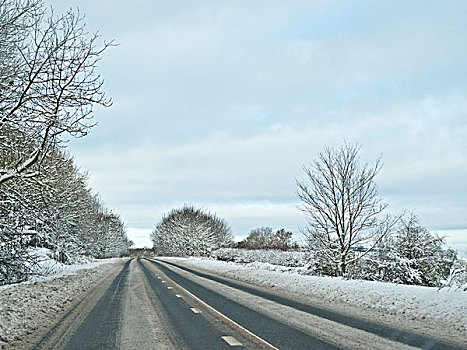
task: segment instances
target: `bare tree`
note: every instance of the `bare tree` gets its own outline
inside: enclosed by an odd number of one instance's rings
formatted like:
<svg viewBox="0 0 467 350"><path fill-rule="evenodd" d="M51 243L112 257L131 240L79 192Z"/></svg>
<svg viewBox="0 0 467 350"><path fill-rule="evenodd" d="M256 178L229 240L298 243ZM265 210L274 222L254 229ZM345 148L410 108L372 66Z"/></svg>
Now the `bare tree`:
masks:
<svg viewBox="0 0 467 350"><path fill-rule="evenodd" d="M270 248L270 243L272 239L273 233L273 229L270 227L260 227L250 231L249 235L243 240L236 245L241 248L252 249L266 249Z"/></svg>
<svg viewBox="0 0 467 350"><path fill-rule="evenodd" d="M21 133L27 147L22 149L22 144L11 144L9 137L0 137L0 147L5 150L10 149L15 156L9 163L0 165L0 185L14 178L36 176L39 170L33 166L43 160L48 148L63 144L63 135L70 135L76 137L84 136L95 123L91 122L94 105L109 106L111 101L106 99L102 90L103 81L96 71L97 64L104 50L111 44L105 43L99 49L97 33L88 38L82 18L79 14L72 11L60 16L45 12L42 2L37 0L0 0L0 135L8 135L15 131Z"/></svg>
<svg viewBox="0 0 467 350"><path fill-rule="evenodd" d="M307 177L307 182L296 181L298 188L297 193L304 205L300 208L307 216L308 224L304 233L311 249L315 251L331 274L345 275L348 266L358 260L376 246L379 241L390 232L397 219L387 216L381 219L381 214L387 206L380 198L374 179L381 169L381 162L378 158L373 165L359 163L360 145L346 143L338 149L326 147L324 151L320 152L317 159L308 167L304 165L303 169Z"/></svg>
<svg viewBox="0 0 467 350"><path fill-rule="evenodd" d="M243 240L237 243L236 246L238 248L253 249L275 249L284 251L298 247L292 240L292 232L287 231L283 228L278 230L274 233L272 227L260 227L250 231L249 235Z"/></svg>

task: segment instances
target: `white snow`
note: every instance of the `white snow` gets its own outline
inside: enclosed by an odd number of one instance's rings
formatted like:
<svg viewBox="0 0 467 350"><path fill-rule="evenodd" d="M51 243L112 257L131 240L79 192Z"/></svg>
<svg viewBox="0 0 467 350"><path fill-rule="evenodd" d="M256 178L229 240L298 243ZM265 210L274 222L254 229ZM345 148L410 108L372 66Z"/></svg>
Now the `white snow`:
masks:
<svg viewBox="0 0 467 350"><path fill-rule="evenodd" d="M400 316L404 319L430 323L443 329L453 330L460 338L467 339L467 292L429 287L411 286L377 282L349 280L338 278L309 276L298 273L300 268L280 266L257 262L248 264L243 264L198 258L167 258L189 266L263 287L274 292L287 295L298 300L318 300L320 304L357 306L367 313L375 311L386 315ZM53 326L52 321L80 299L85 292L94 286L115 267L123 259L110 259L89 261L81 264L69 265L58 264L50 260L48 251L43 250L36 252L44 257L40 268L53 274L45 277L38 277L28 282L0 287L0 349L13 348L25 348L23 343Z"/></svg>
<svg viewBox="0 0 467 350"><path fill-rule="evenodd" d="M258 262L247 264L243 264L196 258L185 259L179 258L166 258L173 259L186 265L209 271L219 275L236 279L267 288L303 300L309 299L318 300L324 304L346 304L366 309L370 309L390 315L398 315L411 320L416 319L445 326L467 335L467 292L447 288L439 290L433 287L412 286L370 281L356 280L348 280L337 277L323 277L303 275L298 273L298 269L277 266Z"/></svg>
<svg viewBox="0 0 467 350"><path fill-rule="evenodd" d="M34 248L29 252L38 258L38 266L33 269L36 275L29 280L20 284L25 284L56 279L57 278L76 274L79 271L85 269L91 269L103 264L119 261L119 258L101 259L97 259L87 256L76 256L73 258L74 264L64 264L57 261L52 258L53 253L50 249L44 248ZM9 284L11 285L0 286L0 291L3 288L8 288L18 284Z"/></svg>
<svg viewBox="0 0 467 350"><path fill-rule="evenodd" d="M55 319L77 301L84 293L98 283L102 277L106 275L111 268L123 259L109 259L95 260L83 259L87 262L70 265L60 264L49 258L50 251L43 249L35 251L42 258L38 271L49 275L35 277L29 281L17 284L4 285L0 287L0 349L16 349L29 348L25 344L38 334L42 334L46 330L52 327Z"/></svg>

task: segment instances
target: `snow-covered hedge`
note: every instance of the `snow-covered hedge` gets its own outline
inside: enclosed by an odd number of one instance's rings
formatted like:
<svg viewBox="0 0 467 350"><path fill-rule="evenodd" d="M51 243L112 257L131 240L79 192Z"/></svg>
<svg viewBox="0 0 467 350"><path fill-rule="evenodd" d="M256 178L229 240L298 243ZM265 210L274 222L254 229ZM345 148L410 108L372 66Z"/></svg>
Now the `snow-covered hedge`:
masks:
<svg viewBox="0 0 467 350"><path fill-rule="evenodd" d="M289 267L305 267L308 263L309 253L301 251L291 251L269 250L261 250L255 249L255 250L232 248L221 248L212 252L211 256L217 260L237 262L238 263L247 263L258 262Z"/></svg>
<svg viewBox="0 0 467 350"><path fill-rule="evenodd" d="M211 257L217 260L243 264L258 265L265 269L279 271L287 271L292 268L302 274L322 276L320 275L327 275L322 271L315 255L309 251L293 251L263 250L257 249L253 250L237 248L221 248L211 252ZM353 266L349 273L349 278L396 283L430 285L427 283L422 283L415 281L401 279L409 272L404 269L405 265L401 264L394 264L392 267L392 275L382 274L380 269L387 268L388 261L382 261L378 260L378 253L375 253ZM430 284L440 288L445 287L467 291L467 261L458 258L453 265L448 276L437 276L439 282Z"/></svg>
<svg viewBox="0 0 467 350"><path fill-rule="evenodd" d="M375 253L368 255L352 267L352 272L357 278L413 285L419 285L437 287L442 287L450 275L453 270L454 265L458 259L456 252L446 246L444 238L436 233L429 231L418 224L418 219L413 216L406 220L402 220L402 226L399 231L386 237L379 244Z"/></svg>
<svg viewBox="0 0 467 350"><path fill-rule="evenodd" d="M463 259L459 259L454 262L451 268L449 276L443 283L442 287L453 288L458 289L463 291L467 291L467 260Z"/></svg>

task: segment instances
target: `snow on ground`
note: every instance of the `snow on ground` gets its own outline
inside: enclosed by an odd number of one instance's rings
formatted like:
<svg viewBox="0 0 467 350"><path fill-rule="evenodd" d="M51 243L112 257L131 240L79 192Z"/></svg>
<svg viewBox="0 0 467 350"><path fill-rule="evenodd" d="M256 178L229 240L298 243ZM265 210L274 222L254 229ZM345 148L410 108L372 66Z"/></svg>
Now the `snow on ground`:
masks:
<svg viewBox="0 0 467 350"><path fill-rule="evenodd" d="M337 277L321 277L298 274L297 269L277 266L265 263L256 263L242 264L197 258L184 259L180 258L167 258L176 260L190 266L206 270L227 277L239 280L270 289L279 293L286 294L300 300L318 300L323 304L346 304L398 316L412 320L420 320L434 324L442 325L457 332L463 333L467 338L467 292L429 287L402 285L372 281L348 280Z"/></svg>
<svg viewBox="0 0 467 350"><path fill-rule="evenodd" d="M53 325L57 317L77 301L82 294L93 286L105 276L122 259L113 259L91 260L87 259L85 263L70 265L59 264L47 258L49 253L45 250L36 252L43 257L40 266L40 271L48 276L36 277L27 282L0 286L0 349L8 349L23 348L21 344L28 338L42 333Z"/></svg>
<svg viewBox="0 0 467 350"><path fill-rule="evenodd" d="M52 258L53 253L50 249L44 248L34 248L29 252L37 258L37 265L33 269L35 276L31 277L28 281L22 283L31 283L36 282L57 279L55 278L76 274L79 270L95 268L100 265L121 260L117 258L109 259L97 259L86 256L75 256L73 259L73 264L64 264L57 261ZM0 286L0 290L9 286L13 286L17 284L11 284L13 285Z"/></svg>
<svg viewBox="0 0 467 350"><path fill-rule="evenodd" d="M166 258L175 260L185 265L209 271L221 275L264 287L275 292L288 295L298 300L307 301L317 301L322 305L348 305L357 306L369 313L373 311L387 315L399 316L410 321L428 322L441 328L454 330L458 336L467 339L467 292L427 287L400 285L379 282L347 280L339 278L309 276L297 273L301 269L256 262L247 264L243 264L196 258L185 259L181 258ZM111 259L88 261L84 263L72 265L58 264L47 258L48 251L40 251L44 258L41 263L42 272L50 275L36 278L28 282L0 287L0 349L9 349L24 348L24 341L43 333L55 323L56 318L81 298L84 293L92 288L115 268L122 259Z"/></svg>

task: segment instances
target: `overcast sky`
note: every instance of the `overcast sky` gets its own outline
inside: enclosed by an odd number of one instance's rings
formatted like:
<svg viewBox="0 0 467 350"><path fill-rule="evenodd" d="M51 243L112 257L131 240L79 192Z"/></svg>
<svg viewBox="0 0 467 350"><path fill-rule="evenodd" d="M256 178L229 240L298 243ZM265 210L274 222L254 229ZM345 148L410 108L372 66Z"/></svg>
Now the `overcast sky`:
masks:
<svg viewBox="0 0 467 350"><path fill-rule="evenodd" d="M87 138L71 141L70 150L79 165L90 172L90 185L101 194L107 206L120 213L136 246L150 245L148 235L165 211L188 203L207 209L226 219L239 239L258 226L286 227L297 235L306 220L298 208L295 179L303 179L302 165L311 162L325 145L338 146L345 140L362 144L361 160L372 162L381 154L384 166L377 179L381 195L394 213L404 208L418 215L423 226L449 235L447 241L465 255L467 248L467 1L457 1L291 1L113 0L49 0L59 13L76 5L85 16L89 32L99 31L104 39L117 41L120 45L105 52L99 68L105 79L105 90L115 103L107 110L97 109L95 115L99 124Z"/></svg>

